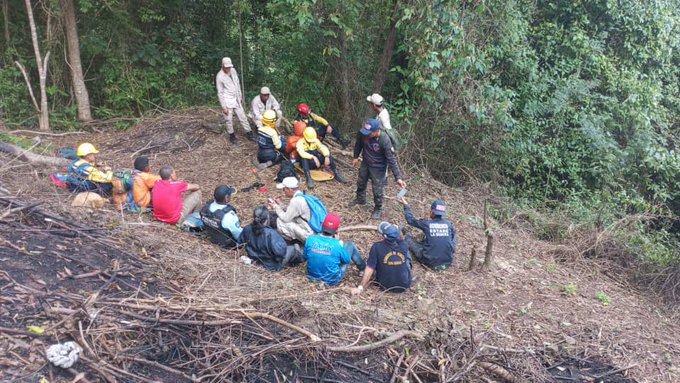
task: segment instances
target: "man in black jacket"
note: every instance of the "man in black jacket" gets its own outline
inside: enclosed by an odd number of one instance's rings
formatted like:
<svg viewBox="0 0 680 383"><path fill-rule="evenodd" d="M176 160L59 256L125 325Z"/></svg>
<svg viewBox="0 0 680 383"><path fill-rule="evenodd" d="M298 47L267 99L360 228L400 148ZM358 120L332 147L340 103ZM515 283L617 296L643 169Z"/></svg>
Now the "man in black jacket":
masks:
<svg viewBox="0 0 680 383"><path fill-rule="evenodd" d="M438 271L447 269L452 263L454 258L457 244L457 238L455 229L451 222L443 218L446 213L446 206L443 201L438 200L433 202L431 206L430 219L426 219L420 220L416 219L411 209L403 197L398 201L403 204L405 218L408 224L423 231L425 236L423 241L416 241L412 236L408 235L406 237L410 252L413 257L425 265L433 269Z"/></svg>
<svg viewBox="0 0 680 383"><path fill-rule="evenodd" d="M381 131L379 121L369 118L357 134L354 150L352 163L355 168L359 166L359 174L355 199L350 203L350 207L357 205L366 205L366 191L369 179L371 180L375 207L371 219L378 219L382 216L384 199L384 189L387 179L387 168L389 167L398 184L404 189L406 185L402 178L395 153L389 136ZM358 159L361 154L364 160Z"/></svg>

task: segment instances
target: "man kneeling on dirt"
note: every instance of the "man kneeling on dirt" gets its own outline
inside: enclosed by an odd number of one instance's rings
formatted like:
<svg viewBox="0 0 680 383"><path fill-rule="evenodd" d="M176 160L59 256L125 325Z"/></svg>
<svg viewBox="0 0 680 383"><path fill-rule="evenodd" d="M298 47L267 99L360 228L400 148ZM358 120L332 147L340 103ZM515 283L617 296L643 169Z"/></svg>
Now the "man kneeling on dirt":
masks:
<svg viewBox="0 0 680 383"><path fill-rule="evenodd" d="M96 167L96 156L99 152L92 143L83 143L78 146L76 153L79 158L71 163L68 169L68 187L70 191L79 192L91 191L104 196L111 196L113 188L112 184L113 176L110 166Z"/></svg>
<svg viewBox="0 0 680 383"><path fill-rule="evenodd" d="M237 190L227 185L220 185L214 191L214 200L209 201L203 208L200 213L201 219L205 225L205 228L212 243L217 244L228 249L236 247L238 239L242 232L242 230L236 209L229 204L232 196Z"/></svg>
<svg viewBox="0 0 680 383"><path fill-rule="evenodd" d="M152 205L151 191L155 185L161 178L159 175L150 174L149 158L145 156L141 156L136 158L134 163L133 180L132 193L134 201L140 209L150 208Z"/></svg>
<svg viewBox="0 0 680 383"><path fill-rule="evenodd" d="M275 230L269 226L270 214L266 206L260 205L255 208L253 214L253 223L244 227L239 239L239 243L245 243L248 258L261 265L269 271L281 271L285 266L298 264L303 261L301 251L299 245L288 245L280 234Z"/></svg>
<svg viewBox="0 0 680 383"><path fill-rule="evenodd" d="M402 234L398 227L387 222L381 222L378 226L378 231L382 236L384 240L374 243L371 247L364 276L360 284L355 288L351 290L352 295L357 295L364 291L370 282L375 271L375 282L385 291L398 293L403 292L410 288L412 283L412 275L411 271L412 263L408 248L408 244L405 242Z"/></svg>
<svg viewBox="0 0 680 383"><path fill-rule="evenodd" d="M447 269L452 263L454 258L457 244L457 238L455 229L451 222L443 218L446 213L446 206L443 201L438 200L433 202L431 206L430 219L422 220L417 220L406 201L403 197L398 201L403 204L405 218L408 224L423 231L425 238L421 241L416 241L411 235L407 235L405 239L409 246L409 249L414 258L430 268L439 271Z"/></svg>
<svg viewBox="0 0 680 383"><path fill-rule="evenodd" d="M276 222L276 230L288 241L298 241L303 245L308 237L314 233L308 223L311 218L311 212L308 204L299 188L298 180L294 177L285 177L282 182L276 185L277 189L283 190L284 195L291 199L287 207L281 206L277 200L269 200L269 207L275 211L277 217Z"/></svg>
<svg viewBox="0 0 680 383"><path fill-rule="evenodd" d="M321 282L329 286L333 286L338 284L342 281L351 261L355 264L361 272L366 268L366 264L356 247L352 242L345 243L337 238L337 232L341 222L340 217L330 212L323 221L321 233L309 237L306 242L303 255L307 262L307 275L309 280L313 282Z"/></svg>
<svg viewBox="0 0 680 383"><path fill-rule="evenodd" d="M170 224L181 224L191 214L200 210L201 198L200 186L196 184L189 184L183 181L178 181L175 172L171 166L166 165L161 168L159 172L161 180L156 183L152 191L152 197L154 208L153 214L156 219L162 222ZM183 192L188 192L183 196Z"/></svg>

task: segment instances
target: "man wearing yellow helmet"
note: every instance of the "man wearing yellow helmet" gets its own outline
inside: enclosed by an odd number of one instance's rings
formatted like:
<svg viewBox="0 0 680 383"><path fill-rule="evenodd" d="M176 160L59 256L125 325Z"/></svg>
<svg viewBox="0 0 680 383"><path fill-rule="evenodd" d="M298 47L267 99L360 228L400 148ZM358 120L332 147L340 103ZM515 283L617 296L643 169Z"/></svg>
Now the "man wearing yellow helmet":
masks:
<svg viewBox="0 0 680 383"><path fill-rule="evenodd" d="M83 143L78 146L76 153L79 158L71 163L68 169L68 184L69 190L77 192L92 191L107 196L112 194L112 186L113 174L110 167L106 166L99 168L96 167L96 156L99 152L92 143Z"/></svg>
<svg viewBox="0 0 680 383"><path fill-rule="evenodd" d="M304 170L307 185L310 189L314 187L314 182L310 174L310 169L321 169L323 160L323 167L330 169L334 175L336 180L341 183L347 183L347 181L337 170L336 165L331 157L329 148L317 138L317 131L312 127L306 127L303 133L303 138L297 142L296 147L300 160L302 166Z"/></svg>
<svg viewBox="0 0 680 383"><path fill-rule="evenodd" d="M276 163L280 162L283 158L283 154L285 151L286 143L283 136L278 132L276 124L278 118L276 112L273 110L267 110L262 115L261 122L261 126L258 130L258 135L257 139L258 147L257 159L260 164L258 167L263 169Z"/></svg>

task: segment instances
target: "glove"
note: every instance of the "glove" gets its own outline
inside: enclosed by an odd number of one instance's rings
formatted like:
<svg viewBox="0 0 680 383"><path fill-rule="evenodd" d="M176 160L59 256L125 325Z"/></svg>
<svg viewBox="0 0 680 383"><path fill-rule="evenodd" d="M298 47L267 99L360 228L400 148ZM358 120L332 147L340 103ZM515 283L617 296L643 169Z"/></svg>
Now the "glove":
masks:
<svg viewBox="0 0 680 383"><path fill-rule="evenodd" d="M83 350L78 344L72 341L70 341L63 344L57 344L49 346L46 351L47 359L56 366L63 368L70 368L79 359L79 355Z"/></svg>

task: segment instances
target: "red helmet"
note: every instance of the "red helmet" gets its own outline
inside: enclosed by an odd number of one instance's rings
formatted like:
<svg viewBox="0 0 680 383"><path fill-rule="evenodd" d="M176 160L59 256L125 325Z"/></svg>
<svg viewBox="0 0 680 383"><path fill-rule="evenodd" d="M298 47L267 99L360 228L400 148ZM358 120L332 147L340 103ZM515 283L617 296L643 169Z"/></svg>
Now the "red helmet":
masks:
<svg viewBox="0 0 680 383"><path fill-rule="evenodd" d="M303 103L298 106L298 111L303 114L306 115L310 113L311 111L311 109L307 104Z"/></svg>

